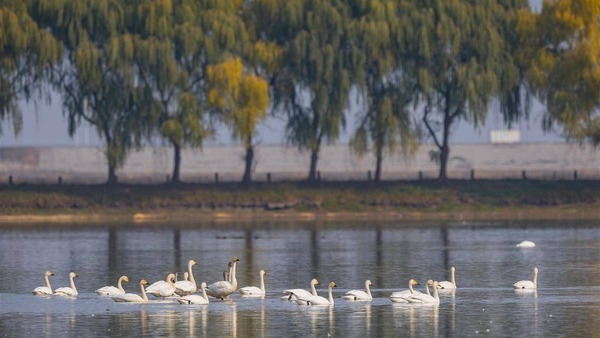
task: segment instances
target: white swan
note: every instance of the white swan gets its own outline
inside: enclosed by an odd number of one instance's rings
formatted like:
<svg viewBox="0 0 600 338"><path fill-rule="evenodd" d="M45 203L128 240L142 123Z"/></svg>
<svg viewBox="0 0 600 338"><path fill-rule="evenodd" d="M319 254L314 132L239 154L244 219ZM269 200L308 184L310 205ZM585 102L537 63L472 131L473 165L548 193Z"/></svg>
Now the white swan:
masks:
<svg viewBox="0 0 600 338"><path fill-rule="evenodd" d="M321 296L312 296L305 298L300 298L296 301L298 304L311 306L312 305L325 305L332 306L334 305L334 301L332 293L333 288L337 286L335 282L330 282L329 285L328 291L329 297L328 299Z"/></svg>
<svg viewBox="0 0 600 338"><path fill-rule="evenodd" d="M179 303L184 304L193 304L202 305L209 304L209 300L205 290L206 286L207 286L205 282L202 282L200 286L201 291L201 295L190 295L184 296L178 299L177 299Z"/></svg>
<svg viewBox="0 0 600 338"><path fill-rule="evenodd" d="M443 281L438 283L439 287L440 290L444 290L449 291L454 290L457 288L455 278L455 267L453 266L450 271L451 271L451 281Z"/></svg>
<svg viewBox="0 0 600 338"><path fill-rule="evenodd" d="M108 295L108 296L125 294L125 290L123 289L122 284L123 281L129 284L129 280L127 276L121 276L118 280L118 287L110 286L106 286L95 290L96 293L100 295Z"/></svg>
<svg viewBox="0 0 600 338"><path fill-rule="evenodd" d="M513 286L514 289L531 289L529 290L537 289L537 283L538 269L536 266L534 269L533 281L523 280L516 282Z"/></svg>
<svg viewBox="0 0 600 338"><path fill-rule="evenodd" d="M71 272L69 274L70 287L63 287L59 288L54 291L54 295L66 296L70 296L74 297L78 295L77 289L76 289L73 278L78 277L77 273Z"/></svg>
<svg viewBox="0 0 600 338"><path fill-rule="evenodd" d="M267 274L265 270L260 270L259 274L260 276L260 288L255 286L250 286L244 287L239 289L240 294L243 296L264 296L266 292L265 290L264 277Z"/></svg>
<svg viewBox="0 0 600 338"><path fill-rule="evenodd" d="M194 260L190 260L188 263L188 272L184 273L184 281L178 281L174 284L176 289L175 293L180 296L190 295L195 293L197 291L197 287L192 270L192 267L198 263ZM189 280L185 277L187 273Z"/></svg>
<svg viewBox="0 0 600 338"><path fill-rule="evenodd" d="M142 296L136 295L138 294L128 293L113 296L112 299L116 302L120 302L143 303L147 303L148 299L144 286L148 284L148 282L144 279L143 278L140 282L140 288Z"/></svg>
<svg viewBox="0 0 600 338"><path fill-rule="evenodd" d="M171 296L174 294L176 289L174 284L175 282L175 274L169 273L164 281L157 281L145 289L146 293L150 294L156 297L162 297L162 298Z"/></svg>
<svg viewBox="0 0 600 338"><path fill-rule="evenodd" d="M532 248L536 246L534 242L526 240L527 241L522 241L522 242L516 245L516 247L523 248Z"/></svg>
<svg viewBox="0 0 600 338"><path fill-rule="evenodd" d="M433 296L432 296L428 294L415 294L408 298L408 302L413 303L421 303L426 304L439 305L440 302L438 293L438 289L439 283L436 281L434 281L432 286L433 292Z"/></svg>
<svg viewBox="0 0 600 338"><path fill-rule="evenodd" d="M413 279L410 279L408 285L408 290L394 292L390 295L390 299L392 302L401 303L408 303L408 298L413 295L421 292L413 290L413 286L418 285L420 285L417 280Z"/></svg>
<svg viewBox="0 0 600 338"><path fill-rule="evenodd" d="M44 275L45 282L45 286L36 287L33 291L34 296L35 295L52 295L53 293L49 280L49 277L55 275L50 271L46 271Z"/></svg>
<svg viewBox="0 0 600 338"><path fill-rule="evenodd" d="M311 291L310 292L303 289L291 289L285 290L282 292L286 295L281 298L283 300L294 301L298 299L299 297L303 297L306 298L312 296L317 296L317 292L315 286L316 286L320 285L317 279L313 278L310 283L310 287Z"/></svg>
<svg viewBox="0 0 600 338"><path fill-rule="evenodd" d="M370 291L370 286L372 286L372 282L370 280L366 280L365 283L365 287L366 291L358 290L353 290L346 292L347 293L340 298L342 298L346 300L353 301L372 301L373 298Z"/></svg>
<svg viewBox="0 0 600 338"><path fill-rule="evenodd" d="M223 300L226 297L233 293L237 290L236 267L237 263L240 259L236 256L234 256L232 265L230 277L231 281L220 281L213 283L206 288L206 292L209 296Z"/></svg>

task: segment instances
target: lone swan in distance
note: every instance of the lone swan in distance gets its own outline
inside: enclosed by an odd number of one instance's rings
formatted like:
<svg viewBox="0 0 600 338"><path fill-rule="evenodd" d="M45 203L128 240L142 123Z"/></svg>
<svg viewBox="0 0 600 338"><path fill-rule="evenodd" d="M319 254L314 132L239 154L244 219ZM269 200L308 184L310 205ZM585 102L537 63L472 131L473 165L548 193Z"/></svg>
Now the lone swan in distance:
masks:
<svg viewBox="0 0 600 338"><path fill-rule="evenodd" d="M523 248L532 248L536 246L534 242L526 240L527 241L522 241L522 242L516 245L516 247Z"/></svg>
<svg viewBox="0 0 600 338"><path fill-rule="evenodd" d="M451 272L451 280L449 281L442 281L438 283L439 287L440 290L449 291L454 290L457 288L455 278L455 268L453 265L450 270Z"/></svg>
<svg viewBox="0 0 600 338"><path fill-rule="evenodd" d="M259 273L260 277L260 288L255 286L247 286L239 289L239 291L242 296L264 296L266 292L265 288L264 277L267 274L266 271L261 269Z"/></svg>
<svg viewBox="0 0 600 338"><path fill-rule="evenodd" d="M100 295L109 295L107 296L120 295L125 294L125 291L122 286L122 282L130 283L129 282L129 280L127 276L121 276L118 280L118 284L117 282L118 287L110 286L106 286L95 290L96 293Z"/></svg>
<svg viewBox="0 0 600 338"><path fill-rule="evenodd" d="M115 302L119 302L142 303L146 303L148 302L148 298L144 287L149 283L144 279L143 278L140 282L140 287L142 296L140 296L136 294L130 293L126 293L121 295L117 295L113 297L112 297Z"/></svg>
<svg viewBox="0 0 600 338"><path fill-rule="evenodd" d="M75 272L70 272L69 275L70 287L63 287L59 288L54 291L54 295L67 296L76 297L78 294L73 278L78 277L78 276Z"/></svg>
<svg viewBox="0 0 600 338"><path fill-rule="evenodd" d="M531 290L536 290L537 288L537 283L538 269L536 266L534 269L533 281L525 280L521 280L512 285L514 289L519 289L524 290L522 289Z"/></svg>
<svg viewBox="0 0 600 338"><path fill-rule="evenodd" d="M34 296L35 295L52 295L53 293L49 280L49 277L54 275L55 274L50 271L46 271L44 275L45 282L45 286L36 287L33 291Z"/></svg>
<svg viewBox="0 0 600 338"><path fill-rule="evenodd" d="M370 287L371 285L372 287L372 283L370 280L366 280L365 283L365 290L367 291L357 290L353 290L346 292L347 293L340 298L342 298L349 301L372 301L373 298L371 294Z"/></svg>

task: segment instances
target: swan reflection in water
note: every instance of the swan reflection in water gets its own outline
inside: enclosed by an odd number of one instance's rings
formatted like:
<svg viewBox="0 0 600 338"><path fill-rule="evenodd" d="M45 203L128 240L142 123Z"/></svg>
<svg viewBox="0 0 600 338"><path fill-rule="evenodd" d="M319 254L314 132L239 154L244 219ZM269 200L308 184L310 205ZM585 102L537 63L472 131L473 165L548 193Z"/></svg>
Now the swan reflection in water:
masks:
<svg viewBox="0 0 600 338"><path fill-rule="evenodd" d="M400 329L399 331L400 337L408 334L412 337L422 336L424 332L428 332L427 336L435 337L439 337L439 305L423 304L392 303L396 327ZM408 333L406 329L408 323Z"/></svg>

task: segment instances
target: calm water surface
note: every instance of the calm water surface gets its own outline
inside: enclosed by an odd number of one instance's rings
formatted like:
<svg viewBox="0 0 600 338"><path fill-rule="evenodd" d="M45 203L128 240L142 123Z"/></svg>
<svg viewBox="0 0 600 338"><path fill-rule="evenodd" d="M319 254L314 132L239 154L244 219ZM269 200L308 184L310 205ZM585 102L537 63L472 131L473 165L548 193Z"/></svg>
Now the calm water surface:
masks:
<svg viewBox="0 0 600 338"><path fill-rule="evenodd" d="M53 229L20 225L0 228L0 336L56 337L61 336L134 336L287 337L320 336L355 337L536 336L540 337L563 336L600 337L600 222L487 222L458 223L439 223L325 224L214 225L147 227L135 225ZM147 304L121 304L95 294L93 290L106 285L115 285L119 276L126 274L133 283L125 284L126 291L139 293L138 281L143 278L153 282L164 278L168 272L185 271L189 258L199 261L194 271L196 280L210 283L220 280L228 262L234 254L240 257L237 274L239 286L259 285L258 270L268 270L266 278L267 296L263 299L243 298L236 294L228 301L212 301L208 306L186 306L167 300L152 300ZM454 294L442 295L439 307L392 304L388 298L391 292L406 289L409 278L415 278L423 284L427 279L448 280L450 266L456 266L458 290ZM314 276L321 281L319 292L325 296L329 280L337 283L335 307L305 307L279 300L282 289L305 288ZM75 280L80 295L77 299L32 296L31 290L43 284L43 274L47 269L54 272L51 282L54 288L68 285L68 272L74 271L81 276ZM363 287L366 278L373 281L375 299L369 303L352 303L338 298L346 291ZM540 269L537 293L518 294L510 286L519 279L531 280L534 266ZM522 240L533 240L537 246L532 249L519 249L514 246Z"/></svg>

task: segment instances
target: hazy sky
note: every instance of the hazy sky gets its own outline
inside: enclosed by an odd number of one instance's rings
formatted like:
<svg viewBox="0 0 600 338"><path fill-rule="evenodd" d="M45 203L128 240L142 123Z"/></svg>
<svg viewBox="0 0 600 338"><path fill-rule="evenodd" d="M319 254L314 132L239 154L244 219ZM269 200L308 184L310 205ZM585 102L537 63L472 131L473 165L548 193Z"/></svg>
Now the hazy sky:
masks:
<svg viewBox="0 0 600 338"><path fill-rule="evenodd" d="M66 120L62 112L62 106L59 95L54 95L51 105L41 101L36 104L23 102L21 106L23 113L23 127L20 135L16 138L10 123L2 120L3 133L0 137L0 146L61 146L94 145L102 144L94 128L86 125L80 126L76 135L71 138L68 134ZM493 129L504 129L505 127L499 114L492 106L485 125L476 130L470 125L463 123L459 124L454 130L451 139L452 143L487 143L489 139L489 131ZM543 107L538 104L534 106L531 118L512 127L521 131L521 142L562 142L563 138L557 133L544 133L541 128L541 121L543 113ZM269 118L259 127L257 140L262 144L284 144L284 123L279 119ZM207 145L216 145L231 144L230 132L221 128L215 139L210 141ZM347 125L347 130L340 139L338 143L347 143L350 136L350 131L354 129L355 121L351 119ZM541 0L529 0L533 8L539 9L541 5Z"/></svg>

